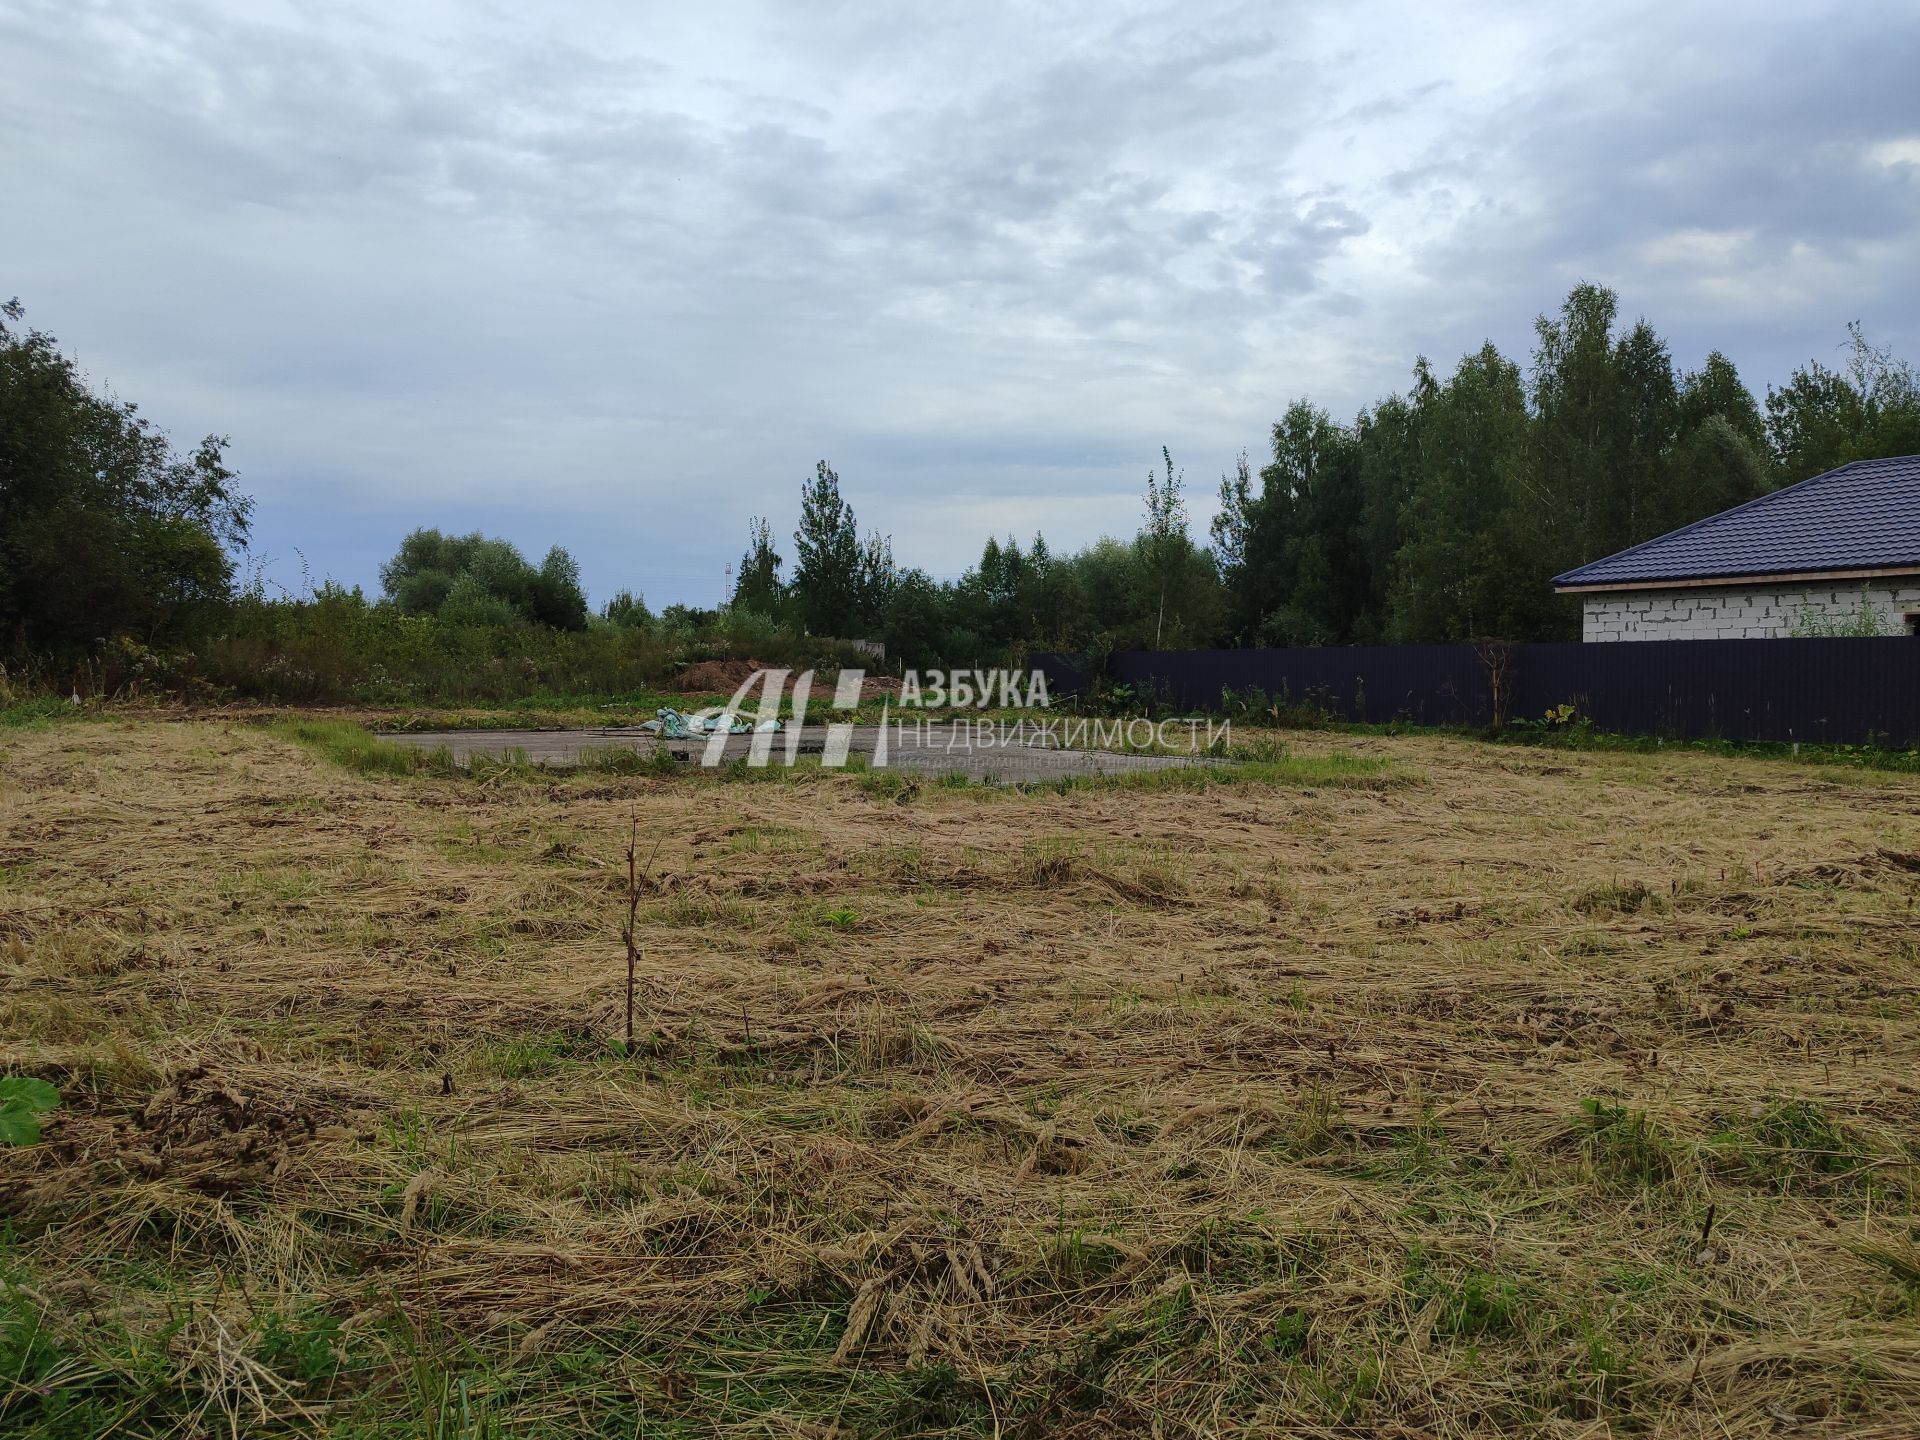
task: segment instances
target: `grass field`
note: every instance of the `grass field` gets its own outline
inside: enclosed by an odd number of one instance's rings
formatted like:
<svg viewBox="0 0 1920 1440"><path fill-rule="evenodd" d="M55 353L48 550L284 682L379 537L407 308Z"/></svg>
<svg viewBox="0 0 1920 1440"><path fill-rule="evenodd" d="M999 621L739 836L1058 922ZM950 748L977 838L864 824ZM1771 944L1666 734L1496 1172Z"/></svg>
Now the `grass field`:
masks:
<svg viewBox="0 0 1920 1440"><path fill-rule="evenodd" d="M63 1095L37 1143L0 1152L0 1433L76 1436L1005 1435L1912 1435L1920 1432L1920 1259L1913 1197L1920 1063L1920 789L1912 777L1704 755L1545 751L1430 738L1297 735L1237 776L1032 793L805 771L768 777L397 773L325 729L111 720L0 731L0 1073L50 1079ZM623 1054L627 841L639 822L637 1044Z"/></svg>

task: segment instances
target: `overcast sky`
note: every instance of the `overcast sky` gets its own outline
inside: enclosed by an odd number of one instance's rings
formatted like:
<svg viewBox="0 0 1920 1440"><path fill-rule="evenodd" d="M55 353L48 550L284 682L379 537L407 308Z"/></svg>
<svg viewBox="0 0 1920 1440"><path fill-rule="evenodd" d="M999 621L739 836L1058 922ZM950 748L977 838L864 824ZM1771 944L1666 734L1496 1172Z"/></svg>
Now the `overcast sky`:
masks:
<svg viewBox="0 0 1920 1440"><path fill-rule="evenodd" d="M255 551L297 589L303 550L314 577L375 586L379 562L417 524L505 534L535 558L558 542L578 556L594 603L628 585L661 602L714 603L753 513L769 515L788 555L801 480L826 456L867 527L892 533L898 559L950 577L972 563L987 532L1043 530L1056 549L1135 529L1145 468L1169 444L1203 523L1221 472L1301 393L1344 415L1404 385L1417 352L1445 366L1488 336L1524 360L1532 319L1581 278L1607 283L1666 336L1683 367L1723 348L1757 393L1812 356L1833 362L1848 319L1920 361L1920 4L1627 4L1028 5L299 5L0 0L0 285L87 367L186 441L219 430L257 503Z"/></svg>

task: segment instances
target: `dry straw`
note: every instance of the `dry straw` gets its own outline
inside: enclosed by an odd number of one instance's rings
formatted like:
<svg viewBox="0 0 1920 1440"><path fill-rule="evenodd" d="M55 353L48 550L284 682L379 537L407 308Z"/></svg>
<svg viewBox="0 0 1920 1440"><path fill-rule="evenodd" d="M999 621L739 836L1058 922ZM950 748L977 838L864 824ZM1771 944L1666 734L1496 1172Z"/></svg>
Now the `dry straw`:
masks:
<svg viewBox="0 0 1920 1440"><path fill-rule="evenodd" d="M1299 755L1357 749L1395 761L1400 784L1027 793L925 786L904 799L859 777L365 777L245 727L206 723L68 726L8 738L0 799L0 1016L5 1068L55 1079L66 1098L39 1146L0 1158L13 1381L0 1425L46 1424L56 1392L131 1433L261 1433L439 1424L438 1433L1609 1435L1920 1434L1920 1265L1914 1243L1916 812L1909 782L1699 756L1552 755L1445 740L1296 740Z"/></svg>

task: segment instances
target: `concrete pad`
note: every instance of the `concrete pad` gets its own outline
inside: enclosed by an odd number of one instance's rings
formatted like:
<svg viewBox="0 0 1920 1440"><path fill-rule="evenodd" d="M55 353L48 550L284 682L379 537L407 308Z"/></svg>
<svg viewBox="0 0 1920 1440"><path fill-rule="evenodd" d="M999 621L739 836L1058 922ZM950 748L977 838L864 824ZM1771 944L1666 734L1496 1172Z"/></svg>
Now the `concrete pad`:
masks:
<svg viewBox="0 0 1920 1440"><path fill-rule="evenodd" d="M853 726L848 753L865 757L869 767L1022 783L1070 777L1119 774L1213 762L1207 757L1192 755L1157 756L1056 748L1030 740L922 729L909 724L887 727L885 761L878 760L881 726ZM447 750L456 765L466 766L476 755L504 759L516 752L530 764L569 769L595 753L621 749L648 756L664 743L673 755L690 763L700 763L707 741L662 741L654 734L630 726L595 729L509 730L466 730L381 734L383 741L428 751ZM800 732L799 755L818 757L826 746L827 726L807 726ZM748 756L754 736L728 736L721 759L723 765ZM771 764L783 764L789 737L783 733L772 735Z"/></svg>

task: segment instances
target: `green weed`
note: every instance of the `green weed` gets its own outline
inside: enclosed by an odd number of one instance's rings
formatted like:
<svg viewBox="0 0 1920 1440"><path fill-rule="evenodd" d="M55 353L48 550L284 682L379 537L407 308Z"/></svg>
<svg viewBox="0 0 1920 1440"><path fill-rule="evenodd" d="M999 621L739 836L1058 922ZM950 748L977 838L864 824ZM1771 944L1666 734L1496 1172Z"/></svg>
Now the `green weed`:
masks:
<svg viewBox="0 0 1920 1440"><path fill-rule="evenodd" d="M1412 1306L1418 1309L1434 1303L1433 1332L1457 1340L1510 1335L1518 1328L1524 1299L1520 1285L1478 1267L1454 1265L1420 1247L1413 1248L1401 1282Z"/></svg>
<svg viewBox="0 0 1920 1440"><path fill-rule="evenodd" d="M1605 1185L1622 1188L1643 1188L1666 1184L1679 1172L1675 1148L1644 1113L1595 1099L1582 1101L1581 1143L1583 1156L1590 1169Z"/></svg>
<svg viewBox="0 0 1920 1440"><path fill-rule="evenodd" d="M281 738L303 746L335 765L366 775L405 776L418 774L451 775L456 769L449 753L443 749L430 752L381 740L362 727L342 720L300 720L277 722L271 729Z"/></svg>
<svg viewBox="0 0 1920 1440"><path fill-rule="evenodd" d="M1818 1104L1808 1099L1769 1101L1752 1114L1728 1120L1709 1142L1709 1153L1751 1179L1784 1193L1794 1189L1834 1189L1864 1187L1872 1182L1877 1157Z"/></svg>
<svg viewBox="0 0 1920 1440"><path fill-rule="evenodd" d="M60 1096L56 1087L46 1081L31 1077L0 1076L0 1145L32 1145L40 1139L40 1117L60 1106Z"/></svg>
<svg viewBox="0 0 1920 1440"><path fill-rule="evenodd" d="M563 1030L538 1034L507 1037L487 1042L480 1047L475 1059L482 1069L500 1078L514 1080L549 1073L569 1061L598 1055L605 1048L602 1040L586 1032Z"/></svg>

